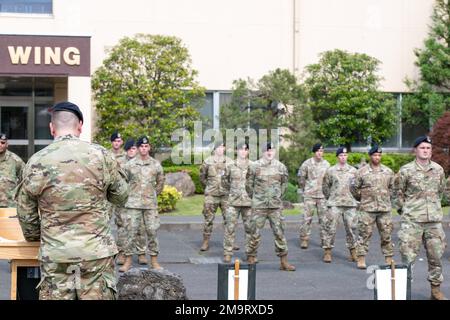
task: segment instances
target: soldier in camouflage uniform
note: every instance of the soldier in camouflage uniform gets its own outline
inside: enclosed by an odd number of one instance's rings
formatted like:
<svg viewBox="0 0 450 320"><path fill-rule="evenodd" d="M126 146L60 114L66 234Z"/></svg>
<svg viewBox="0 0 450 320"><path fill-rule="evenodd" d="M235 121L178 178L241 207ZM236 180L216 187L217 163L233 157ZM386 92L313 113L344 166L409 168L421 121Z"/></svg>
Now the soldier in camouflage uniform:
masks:
<svg viewBox="0 0 450 320"><path fill-rule="evenodd" d="M230 193L228 199L228 206L225 215L226 220L224 234L224 262L229 263L233 254L233 247L235 240L235 234L238 217L241 215L245 231L246 245L248 247L249 237L252 231L251 228L251 200L246 191L245 181L248 168L251 162L248 158L248 143L243 143L237 146L237 159L232 163L227 165L225 175L225 179L227 179L230 186Z"/></svg>
<svg viewBox="0 0 450 320"><path fill-rule="evenodd" d="M391 199L394 193L394 172L389 168L381 164L382 150L378 145L374 145L369 151L370 160L370 164L362 167L357 171L356 176L351 183L350 189L353 196L356 200L360 201L359 209L358 226L359 235L357 249L357 267L361 269L366 269L365 257L367 254L371 237L373 232L373 226L376 222L381 240L381 248L384 256L386 264L391 265L393 253L393 246L391 236L393 229L392 217L391 210L392 210Z"/></svg>
<svg viewBox="0 0 450 320"><path fill-rule="evenodd" d="M125 177L111 153L101 146L79 140L83 122L83 115L77 106L69 102L57 103L51 110L52 114L50 126L51 134L55 138L54 142L31 157L23 171L23 179L17 190L16 196L18 216L26 241L41 241L39 256L41 275L41 280L38 286L40 299L116 299L116 279L114 269L114 256L118 253L110 225L110 213L108 201L122 206L128 198L128 185Z"/></svg>
<svg viewBox="0 0 450 320"><path fill-rule="evenodd" d="M401 167L396 181L397 201L396 205L401 217L400 229L398 233L399 241L399 247L403 263L410 265L414 264L422 242L426 251L428 263L428 280L431 285L431 298L441 300L446 299L440 289L440 285L443 281L441 258L446 247L445 234L442 224L443 212L441 206L441 200L445 187L445 177L443 168L438 164L430 160L432 153L432 140L425 135L416 139L414 146L416 160Z"/></svg>
<svg viewBox="0 0 450 320"><path fill-rule="evenodd" d="M116 261L117 259L118 264L123 264L125 259L123 254L124 246L124 236L126 236L126 231L125 233L122 217L121 217L119 208L111 204L111 214L114 218L114 222L117 228L117 239L116 244L119 251ZM126 161L126 154L121 148L123 141L121 134L117 130L110 136L111 146L111 151L113 155L120 165L123 165Z"/></svg>
<svg viewBox="0 0 450 320"><path fill-rule="evenodd" d="M342 216L346 233L346 245L350 252L349 261L356 261L357 225L357 216L356 212L357 202L353 197L350 191L350 182L354 177L356 173L356 169L347 163L347 148L341 147L337 149L336 155L338 158L338 163L328 169L324 177L322 188L326 199L328 209L326 214L323 219L324 224L323 229L324 229L325 239L321 242L324 249L324 254L323 261L329 264L332 260L332 249L334 246L337 224L340 216Z"/></svg>
<svg viewBox="0 0 450 320"><path fill-rule="evenodd" d="M217 209L220 207L222 212L224 228L226 228L226 223L225 212L227 211L228 201L229 185L227 179L224 178L226 167L226 165L232 163L233 160L224 155L225 148L225 144L221 142L215 143L214 154L206 159L205 160L200 169L200 181L205 189L204 193L205 197L203 211L204 221L205 219L203 230L203 241L200 250L206 252L209 248L209 241L213 228L213 223Z"/></svg>
<svg viewBox="0 0 450 320"><path fill-rule="evenodd" d="M126 218L130 216L126 214L126 208L115 208L117 212L118 219L116 219L116 223L121 223L120 228L118 224L117 233L117 243L119 254L116 260L117 264L123 265L125 261L125 256L124 251L128 236L127 230L127 226L130 222ZM138 255L138 263L145 266L148 262L146 258L146 232L143 223L138 230L137 235L136 248L134 253ZM135 140L133 138L129 138L124 145L124 149L126 153L126 156L117 158L119 163L122 168L124 167L126 163L135 157L137 153L137 148Z"/></svg>
<svg viewBox="0 0 450 320"><path fill-rule="evenodd" d="M0 132L0 208L16 207L16 203L14 200L14 190L21 180L22 176L22 171L25 164L21 158L12 152L8 151L8 142L6 134Z"/></svg>
<svg viewBox="0 0 450 320"><path fill-rule="evenodd" d="M248 263L252 264L256 263L257 251L261 241L261 237L260 233L268 219L274 235L275 252L280 258L280 270L287 271L295 271L295 267L289 264L287 258L288 250L287 241L284 234L284 222L282 197L286 190L288 179L288 172L286 166L277 160L275 158L276 151L274 146L269 142L264 150L263 157L249 166L247 173L246 189L249 196L252 197L252 230L250 240L247 246L247 255Z"/></svg>
<svg viewBox="0 0 450 320"><path fill-rule="evenodd" d="M318 143L313 146L312 151L315 156L307 160L301 165L298 171L298 189L299 199L304 205L303 221L300 227L300 245L302 249L307 249L308 247L311 229L312 218L316 210L319 222L321 239L324 239L323 223L322 219L326 212L326 202L322 190L322 182L326 171L330 166L327 160L323 159L324 149L322 143Z"/></svg>
<svg viewBox="0 0 450 320"><path fill-rule="evenodd" d="M134 255L137 238L137 233L141 225L144 224L148 240L148 247L151 259L150 263L150 267L154 269L162 269L157 260L159 252L159 243L157 237L157 231L160 226L160 220L158 210L157 196L162 192L164 184L164 176L163 169L160 163L149 155L151 146L150 146L148 137L142 136L137 140L138 155L133 159L126 163L124 167L130 186L130 197L125 205L127 217L127 227L128 239L125 251L126 259L124 265L118 270L124 272L128 271L132 264L132 255Z"/></svg>

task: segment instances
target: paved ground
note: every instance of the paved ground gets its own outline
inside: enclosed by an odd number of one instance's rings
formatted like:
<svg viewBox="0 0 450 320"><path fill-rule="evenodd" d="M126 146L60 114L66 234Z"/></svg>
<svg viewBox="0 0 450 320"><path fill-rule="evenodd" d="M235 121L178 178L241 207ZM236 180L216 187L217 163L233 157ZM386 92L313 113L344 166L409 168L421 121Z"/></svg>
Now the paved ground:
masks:
<svg viewBox="0 0 450 320"><path fill-rule="evenodd" d="M297 267L297 272L279 272L279 259L275 256L272 232L267 223L264 233L258 257L260 262L256 269L256 298L262 300L301 300L305 299L322 300L326 299L341 300L373 300L374 291L366 288L366 281L370 275L363 270L358 270L355 265L346 260L348 252L345 246L345 233L342 225L339 226L331 265L321 262L323 251L319 246L318 227L314 224L311 244L308 250L301 250L298 243L298 216L288 216L286 220L286 232L289 248L289 261ZM162 225L159 236L161 250L160 261L164 268L181 276L184 282L189 299L217 300L217 285L218 263L222 257L223 231L221 227L221 217L217 217L211 243L211 250L201 255L198 250L201 244L201 227L202 217L174 217L162 216ZM427 267L426 258L423 247L414 268L412 287L412 299L428 299L430 289L427 280ZM9 299L9 263L3 259L0 263L0 299ZM381 254L378 235L374 234L367 259L367 265L382 264L384 260ZM445 294L450 297L450 263L448 259L450 254L447 250L444 256L444 283L442 287ZM242 250L236 252L235 257L245 259L242 223L240 224L237 237ZM446 221L444 228L449 238L450 230ZM398 223L393 234L397 244ZM401 262L396 248L395 260Z"/></svg>

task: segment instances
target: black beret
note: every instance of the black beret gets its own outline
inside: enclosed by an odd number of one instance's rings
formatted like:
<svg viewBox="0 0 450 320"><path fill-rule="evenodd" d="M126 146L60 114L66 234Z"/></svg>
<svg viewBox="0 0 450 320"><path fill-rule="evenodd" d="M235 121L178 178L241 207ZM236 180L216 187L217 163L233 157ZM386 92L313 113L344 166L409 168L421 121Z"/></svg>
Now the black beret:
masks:
<svg viewBox="0 0 450 320"><path fill-rule="evenodd" d="M0 140L7 140L7 135L4 133L0 133Z"/></svg>
<svg viewBox="0 0 450 320"><path fill-rule="evenodd" d="M413 146L414 148L416 147L423 142L428 142L426 143L432 144L432 141L430 137L428 136L422 136L418 137L415 141Z"/></svg>
<svg viewBox="0 0 450 320"><path fill-rule="evenodd" d="M111 135L110 140L111 142L115 140L115 139L122 138L121 134L118 132L116 131Z"/></svg>
<svg viewBox="0 0 450 320"><path fill-rule="evenodd" d="M371 155L375 153L382 153L382 151L381 147L379 147L376 143L375 146L374 144L368 152L369 155Z"/></svg>
<svg viewBox="0 0 450 320"><path fill-rule="evenodd" d="M124 145L124 150L128 151L131 147L136 146L136 143L134 139L133 138L129 138Z"/></svg>
<svg viewBox="0 0 450 320"><path fill-rule="evenodd" d="M138 147L143 144L150 144L149 140L147 136L141 136L138 140L136 144L137 148Z"/></svg>
<svg viewBox="0 0 450 320"><path fill-rule="evenodd" d="M240 143L237 145L237 149L240 149L244 148L248 150L249 148L249 147L248 143L244 142L242 143Z"/></svg>
<svg viewBox="0 0 450 320"><path fill-rule="evenodd" d="M337 156L342 153L347 153L347 148L345 147L339 147L336 152L336 156Z"/></svg>
<svg viewBox="0 0 450 320"><path fill-rule="evenodd" d="M320 143L316 143L312 148L312 152L315 152L319 150L319 149L323 147L324 146Z"/></svg>
<svg viewBox="0 0 450 320"><path fill-rule="evenodd" d="M267 143L265 147L264 151L267 151L271 149L276 149L274 144L270 142L271 143Z"/></svg>
<svg viewBox="0 0 450 320"><path fill-rule="evenodd" d="M221 141L216 141L214 144L214 150L221 146L225 146L224 147L226 146L225 142Z"/></svg>
<svg viewBox="0 0 450 320"><path fill-rule="evenodd" d="M70 112L76 115L81 122L84 122L82 113L78 106L73 103L69 102L65 101L67 102L62 102L58 103L52 107L47 110L52 113L54 112L61 111L65 111Z"/></svg>

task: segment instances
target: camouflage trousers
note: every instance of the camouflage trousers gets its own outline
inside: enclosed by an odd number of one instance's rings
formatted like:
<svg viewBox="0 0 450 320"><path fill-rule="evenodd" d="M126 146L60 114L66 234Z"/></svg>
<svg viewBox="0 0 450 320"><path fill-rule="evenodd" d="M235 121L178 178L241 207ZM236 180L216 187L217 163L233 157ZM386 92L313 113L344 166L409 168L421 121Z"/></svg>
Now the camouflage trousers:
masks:
<svg viewBox="0 0 450 320"><path fill-rule="evenodd" d="M300 239L303 240L309 240L311 233L311 225L314 213L317 212L318 219L320 227L320 235L323 240L325 236L323 228L323 218L326 213L327 209L326 204L326 199L322 198L304 198L304 207L303 220L301 223L299 231Z"/></svg>
<svg viewBox="0 0 450 320"><path fill-rule="evenodd" d="M227 200L229 196L223 196L219 197L213 196L205 196L205 200L203 210L204 222L203 233L204 237L210 237L213 229L213 222L215 218L215 214L218 208L220 207L222 213L224 229L226 222L225 213L227 210L228 204Z"/></svg>
<svg viewBox="0 0 450 320"><path fill-rule="evenodd" d="M428 263L428 281L434 285L438 285L443 282L442 267L442 263L441 259L446 247L446 237L441 223L423 223L406 220L402 220L399 232L398 231L399 243L399 248L402 258L402 262L406 264L414 264L416 257L420 250L421 242L424 245L426 252Z"/></svg>
<svg viewBox="0 0 450 320"><path fill-rule="evenodd" d="M41 280L37 288L39 288L39 300L115 300L117 297L114 256L101 259L76 263L64 263L40 262Z"/></svg>
<svg viewBox="0 0 450 320"><path fill-rule="evenodd" d="M124 252L128 237L127 225L129 222L129 216L127 213L128 209L124 208L120 208L116 207L114 212L115 220L114 220L117 227L117 237L116 244L120 253ZM135 249L134 254L146 254L146 232L143 224L142 223L137 231L137 239L135 243Z"/></svg>
<svg viewBox="0 0 450 320"><path fill-rule="evenodd" d="M150 256L157 256L159 253L159 243L157 237L157 231L160 226L160 218L157 209L138 209L126 208L126 215L125 222L127 229L128 236L124 252L127 256L135 254L136 243L138 240L138 231L143 225L148 241L148 248Z"/></svg>
<svg viewBox="0 0 450 320"><path fill-rule="evenodd" d="M323 223L324 239L322 239L322 248L326 249L330 249L334 247L337 226L339 222L339 217L343 216L342 217L346 233L346 245L348 249L356 248L357 240L357 222L358 218L355 207L328 207L327 213L323 216Z"/></svg>
<svg viewBox="0 0 450 320"><path fill-rule="evenodd" d="M380 237L381 241L381 248L382 252L385 257L390 257L394 255L393 245L392 241L391 236L393 229L392 217L391 212L368 212L360 211L358 217L358 230L359 234L357 244L357 256L365 256L367 255L371 237L372 237L374 224L376 223Z"/></svg>
<svg viewBox="0 0 450 320"><path fill-rule="evenodd" d="M284 218L281 207L276 209L252 209L252 213L251 226L252 230L249 243L248 241L246 250L247 256L257 256L257 251L259 247L261 240L261 229L263 229L268 219L274 236L275 252L279 257L287 255L288 251L287 241L284 234Z"/></svg>
<svg viewBox="0 0 450 320"><path fill-rule="evenodd" d="M252 215L251 207L247 207L229 206L225 214L226 221L225 225L224 234L224 240L223 244L224 250L224 255L233 255L233 247L235 239L236 228L239 216L240 215L242 219L244 227L246 244L246 249L248 246L249 238L251 234L252 230L251 225L251 213Z"/></svg>

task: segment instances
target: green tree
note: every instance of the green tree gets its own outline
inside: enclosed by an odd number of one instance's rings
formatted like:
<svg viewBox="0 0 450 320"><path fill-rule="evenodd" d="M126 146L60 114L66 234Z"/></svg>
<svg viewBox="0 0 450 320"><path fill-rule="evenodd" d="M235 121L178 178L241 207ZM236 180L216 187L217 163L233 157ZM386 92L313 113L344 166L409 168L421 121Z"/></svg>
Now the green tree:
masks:
<svg viewBox="0 0 450 320"><path fill-rule="evenodd" d="M271 129L279 129L280 143L286 142L286 147L280 149L280 160L286 164L290 172L291 182L296 184L295 174L299 164L310 155L310 149L315 140L314 131L315 126L310 109L305 104L304 88L290 71L285 69L277 69L270 72L257 81L250 79L245 80L241 79L234 81L231 102L221 108L221 129L225 130L231 128L241 128L245 130L249 127L255 129L267 129L269 134Z"/></svg>
<svg viewBox="0 0 450 320"><path fill-rule="evenodd" d="M396 119L395 100L391 94L380 92L378 89L381 78L376 74L380 62L376 59L365 54L355 53L350 53L340 50L333 50L320 53L320 62L306 66L307 73L305 83L308 96L308 106L312 111L313 117L317 124L317 135L326 142L336 145L344 145L351 150L351 144L358 141L381 142L392 135L395 128Z"/></svg>
<svg viewBox="0 0 450 320"><path fill-rule="evenodd" d="M133 37L125 37L113 48L101 67L93 74L92 85L95 97L95 105L98 118L97 124L98 130L94 138L101 143L106 143L111 133L118 129L125 137L137 137L141 135L147 135L155 147L172 145L171 135L174 130L182 126L188 129L193 129L193 121L200 118L194 102L204 95L204 89L199 86L195 79L197 72L191 68L191 60L187 49L178 38L169 36L138 34Z"/></svg>
<svg viewBox="0 0 450 320"><path fill-rule="evenodd" d="M419 69L420 78L416 81L407 78L405 82L409 88L414 93L406 95L404 100L402 114L404 121L412 125L420 124L425 127L431 128L439 117L440 118L445 110L450 110L450 50L449 46L450 42L450 4L449 0L436 0L431 19L432 20L429 32L422 49L416 49L414 52L417 58L416 65Z"/></svg>

